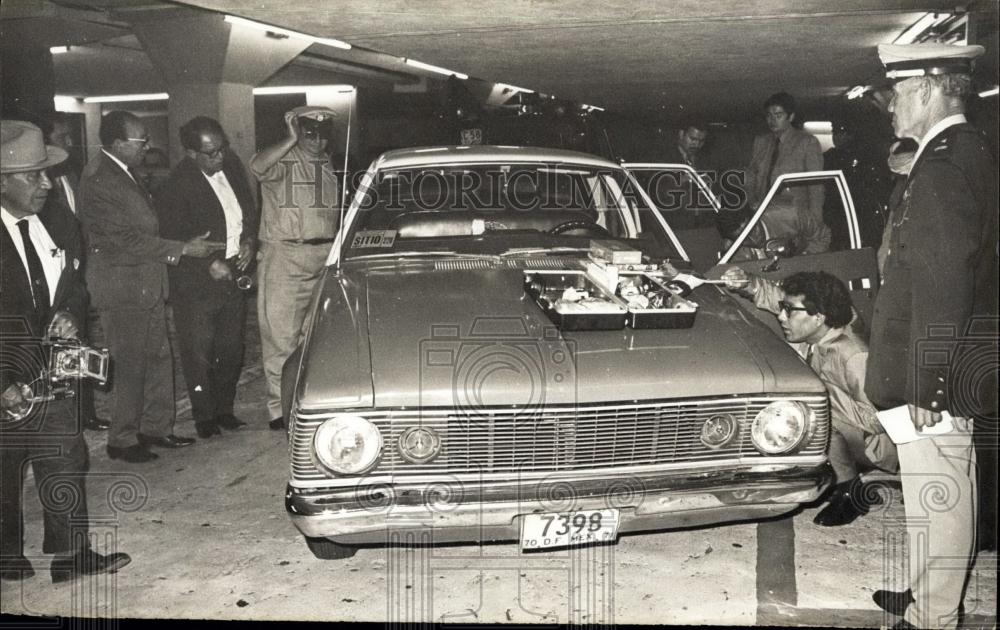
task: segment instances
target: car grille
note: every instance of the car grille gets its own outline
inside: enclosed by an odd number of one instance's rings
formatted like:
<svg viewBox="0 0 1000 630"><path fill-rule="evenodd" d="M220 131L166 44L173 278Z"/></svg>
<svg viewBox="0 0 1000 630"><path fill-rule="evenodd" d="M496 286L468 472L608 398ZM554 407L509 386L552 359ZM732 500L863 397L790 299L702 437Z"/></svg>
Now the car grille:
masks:
<svg viewBox="0 0 1000 630"><path fill-rule="evenodd" d="M718 460L735 460L745 457L763 458L750 442L750 424L757 413L775 399L802 400L812 408L817 418L806 446L794 454L798 457L824 454L829 432L827 397L814 395L794 397L752 397L663 402L546 407L530 415L507 408L478 410L473 416L457 413L455 409L387 410L358 412L376 425L382 433L384 446L380 462L365 475L390 475L401 481L408 476L549 473L567 471L601 471L620 467L674 464L703 464ZM331 482L312 462L311 443L316 427L333 414L303 414L296 418L291 447L292 480L314 486L316 481ZM402 459L397 449L397 438L406 428L417 425L434 428L442 438L442 451L435 460L425 464L412 464ZM711 449L700 442L701 426L711 415L732 414L740 425L739 435L723 448Z"/></svg>

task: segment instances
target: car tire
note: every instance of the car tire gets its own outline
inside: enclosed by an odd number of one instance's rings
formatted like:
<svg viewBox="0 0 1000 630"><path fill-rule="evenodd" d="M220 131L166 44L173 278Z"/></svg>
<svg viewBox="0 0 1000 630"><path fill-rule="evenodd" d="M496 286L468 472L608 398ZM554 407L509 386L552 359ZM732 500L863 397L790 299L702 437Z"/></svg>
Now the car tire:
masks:
<svg viewBox="0 0 1000 630"><path fill-rule="evenodd" d="M350 558L354 556L358 549L356 546L351 546L339 544L324 538L305 537L306 543L309 549L316 558L324 560L333 560Z"/></svg>

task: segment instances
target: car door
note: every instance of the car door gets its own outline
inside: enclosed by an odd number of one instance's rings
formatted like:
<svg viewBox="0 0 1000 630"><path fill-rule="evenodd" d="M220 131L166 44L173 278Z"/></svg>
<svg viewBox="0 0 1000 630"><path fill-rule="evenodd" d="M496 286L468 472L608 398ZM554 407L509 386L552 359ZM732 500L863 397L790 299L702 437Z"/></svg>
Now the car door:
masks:
<svg viewBox="0 0 1000 630"><path fill-rule="evenodd" d="M645 203L664 218L681 244L694 268L700 270L710 269L716 263L723 252L724 243L718 225L721 209L720 201L702 176L689 165L668 163L623 163L622 165L629 173Z"/></svg>
<svg viewBox="0 0 1000 630"><path fill-rule="evenodd" d="M866 337L879 282L875 249L863 247L853 201L843 174L840 170L785 174L777 178L767 195L733 242L726 250L713 268L705 272L708 278L718 278L729 267L738 266L753 274L777 281L798 271L825 271L838 277L848 285L859 319L855 328ZM798 253L773 255L763 250L768 238L765 220L780 190L799 185L825 185L827 198L826 222L843 219L844 225L829 226L847 234L846 244L836 250L819 253Z"/></svg>

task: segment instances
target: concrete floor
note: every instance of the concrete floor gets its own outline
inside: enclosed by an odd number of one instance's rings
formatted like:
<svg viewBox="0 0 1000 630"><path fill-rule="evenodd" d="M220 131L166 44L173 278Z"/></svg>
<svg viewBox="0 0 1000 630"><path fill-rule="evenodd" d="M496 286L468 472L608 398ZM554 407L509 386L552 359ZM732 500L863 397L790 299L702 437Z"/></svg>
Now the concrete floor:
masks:
<svg viewBox="0 0 1000 630"><path fill-rule="evenodd" d="M248 328L248 354L235 413L250 423L244 430L203 440L184 450L162 452L159 460L142 466L109 461L104 451L104 434L88 432L92 467L88 483L94 548L129 552L134 561L118 573L52 586L46 572L49 560L41 551L40 508L33 487L26 487L26 550L39 575L20 583L4 582L0 606L5 614L85 617L320 620L552 623L629 623L875 627L896 622L873 605L870 594L878 588L906 587L900 578L906 551L899 491L895 488L883 509L842 528L821 528L810 522L819 508L805 509L788 520L621 537L617 545L521 555L515 544L453 545L430 548L365 548L346 561L315 560L284 513L283 496L288 467L284 434L268 431L255 321L252 312ZM970 627L995 627L997 554L990 552L978 556L965 599ZM178 435L194 434L182 377L178 376Z"/></svg>

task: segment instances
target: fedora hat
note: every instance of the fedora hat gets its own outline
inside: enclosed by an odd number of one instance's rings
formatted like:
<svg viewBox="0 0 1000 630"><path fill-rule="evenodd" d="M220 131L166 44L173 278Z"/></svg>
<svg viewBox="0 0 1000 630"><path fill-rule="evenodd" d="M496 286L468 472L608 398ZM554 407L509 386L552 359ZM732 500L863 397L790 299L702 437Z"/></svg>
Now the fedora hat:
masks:
<svg viewBox="0 0 1000 630"><path fill-rule="evenodd" d="M41 170L63 162L68 156L66 151L58 147L45 145L42 131L34 124L17 120L0 120L0 173L5 174Z"/></svg>

